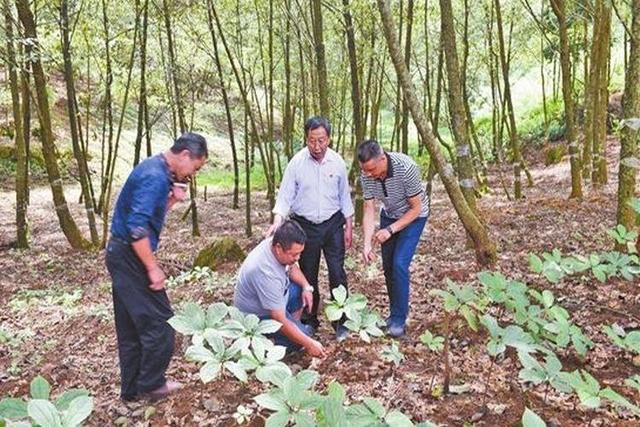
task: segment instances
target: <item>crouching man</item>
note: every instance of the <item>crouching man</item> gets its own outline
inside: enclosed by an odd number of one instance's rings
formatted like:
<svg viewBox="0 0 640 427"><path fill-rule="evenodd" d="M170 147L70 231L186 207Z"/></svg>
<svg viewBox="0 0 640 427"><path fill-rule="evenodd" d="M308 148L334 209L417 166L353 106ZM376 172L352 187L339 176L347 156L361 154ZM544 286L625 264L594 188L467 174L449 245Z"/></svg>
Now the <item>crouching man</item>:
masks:
<svg viewBox="0 0 640 427"><path fill-rule="evenodd" d="M308 282L297 264L306 242L305 232L296 221L286 220L278 227L272 237L267 238L251 251L241 266L237 276L234 297L234 305L245 314L254 314L263 319L269 318L280 322L283 327L271 337L276 344L285 346L290 352L303 349L312 357L321 357L325 354L323 346L316 340L312 338L313 328L300 322L303 309L311 313L313 302L313 288Z"/></svg>

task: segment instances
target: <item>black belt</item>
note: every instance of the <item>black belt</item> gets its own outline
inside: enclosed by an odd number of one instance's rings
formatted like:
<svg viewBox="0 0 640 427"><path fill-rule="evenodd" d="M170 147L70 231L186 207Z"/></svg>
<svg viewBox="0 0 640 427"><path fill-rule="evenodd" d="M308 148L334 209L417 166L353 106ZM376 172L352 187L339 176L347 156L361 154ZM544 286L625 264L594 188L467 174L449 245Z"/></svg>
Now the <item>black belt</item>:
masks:
<svg viewBox="0 0 640 427"><path fill-rule="evenodd" d="M319 226L334 220L337 215L341 215L341 211L336 211L333 215L326 220L320 223L315 223L302 216L295 214L290 215L290 218L296 221L310 225Z"/></svg>
<svg viewBox="0 0 640 427"><path fill-rule="evenodd" d="M109 240L117 243L129 246L132 243L121 238L111 235Z"/></svg>

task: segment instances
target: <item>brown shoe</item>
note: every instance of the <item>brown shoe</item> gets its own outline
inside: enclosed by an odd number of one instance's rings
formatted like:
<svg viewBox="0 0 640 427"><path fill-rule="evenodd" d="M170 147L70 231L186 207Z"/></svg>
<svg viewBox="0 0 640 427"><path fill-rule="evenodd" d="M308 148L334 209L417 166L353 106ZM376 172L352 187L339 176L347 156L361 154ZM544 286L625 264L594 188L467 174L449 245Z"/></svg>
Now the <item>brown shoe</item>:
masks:
<svg viewBox="0 0 640 427"><path fill-rule="evenodd" d="M181 383L175 381L167 380L165 384L158 388L152 391L143 394L142 397L146 399L151 401L155 401L160 400L166 398L170 394L178 390L183 387Z"/></svg>

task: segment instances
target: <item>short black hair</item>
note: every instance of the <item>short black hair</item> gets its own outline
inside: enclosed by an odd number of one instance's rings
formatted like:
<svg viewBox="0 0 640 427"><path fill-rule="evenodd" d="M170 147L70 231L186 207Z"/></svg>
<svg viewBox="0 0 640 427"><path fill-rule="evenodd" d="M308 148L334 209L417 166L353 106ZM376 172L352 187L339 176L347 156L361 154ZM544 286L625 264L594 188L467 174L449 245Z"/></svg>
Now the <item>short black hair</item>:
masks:
<svg viewBox="0 0 640 427"><path fill-rule="evenodd" d="M384 151L376 140L371 139L360 143L357 149L357 153L358 159L361 163L365 163L372 159L377 158L383 155Z"/></svg>
<svg viewBox="0 0 640 427"><path fill-rule="evenodd" d="M200 159L208 157L207 141L202 135L190 132L186 132L176 139L170 149L173 154L178 154L185 150L189 152L191 158L193 159L197 158Z"/></svg>
<svg viewBox="0 0 640 427"><path fill-rule="evenodd" d="M325 129L327 136L331 137L331 126L330 122L326 118L319 116L314 116L307 119L304 124L304 131L305 139L308 135L309 131L311 131L321 127Z"/></svg>
<svg viewBox="0 0 640 427"><path fill-rule="evenodd" d="M289 250L294 243L304 245L306 241L307 237L305 232L297 222L293 220L285 220L275 231L273 236L272 243L273 247L278 244L285 250Z"/></svg>

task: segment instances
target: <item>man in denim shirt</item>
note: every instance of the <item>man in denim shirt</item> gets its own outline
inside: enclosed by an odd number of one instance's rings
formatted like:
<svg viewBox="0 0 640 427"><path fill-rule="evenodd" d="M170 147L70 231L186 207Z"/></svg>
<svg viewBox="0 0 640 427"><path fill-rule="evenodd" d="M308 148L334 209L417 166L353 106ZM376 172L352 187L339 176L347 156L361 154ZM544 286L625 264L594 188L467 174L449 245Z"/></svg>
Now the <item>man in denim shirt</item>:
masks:
<svg viewBox="0 0 640 427"><path fill-rule="evenodd" d="M133 400L141 396L160 398L179 388L179 383L166 380L165 373L172 355L174 343L174 331L166 322L173 314L164 286L166 277L155 256L166 213L174 204L186 198L186 181L203 166L208 156L206 140L196 133L185 133L176 140L170 150L147 159L134 168L122 189L115 206L106 257L106 263L113 282L112 289L121 374L121 399Z"/></svg>

